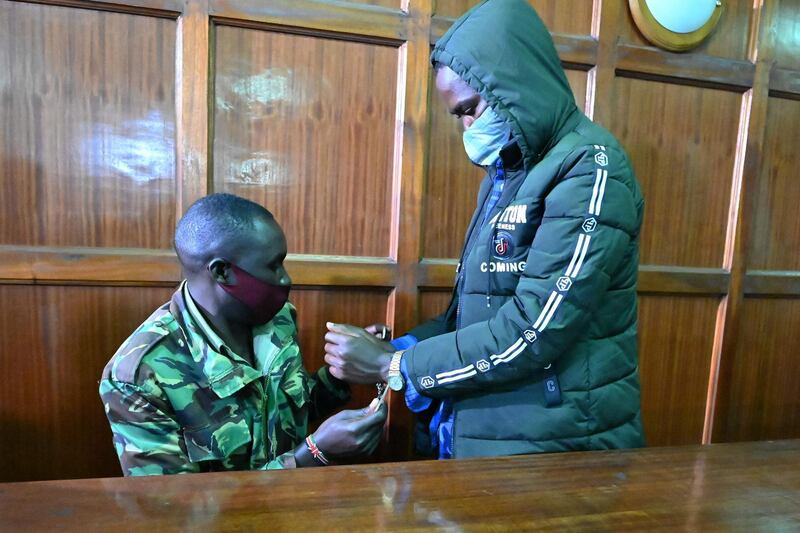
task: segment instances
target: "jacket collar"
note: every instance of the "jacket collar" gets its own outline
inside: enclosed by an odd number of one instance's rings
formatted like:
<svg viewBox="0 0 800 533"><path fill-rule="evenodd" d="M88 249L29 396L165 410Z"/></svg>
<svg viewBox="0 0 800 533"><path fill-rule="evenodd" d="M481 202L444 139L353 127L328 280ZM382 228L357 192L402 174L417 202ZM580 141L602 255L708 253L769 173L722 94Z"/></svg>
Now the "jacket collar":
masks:
<svg viewBox="0 0 800 533"><path fill-rule="evenodd" d="M276 356L281 350L285 341L281 335L276 335L276 319L253 329L253 338L255 358L255 368L247 363L245 359L231 350L213 329L198 308L189 291L187 282L184 280L174 294L170 303L170 311L183 331L192 357L201 368L209 383L211 389L221 398L228 397L255 380L267 374ZM285 312L282 309L278 316Z"/></svg>

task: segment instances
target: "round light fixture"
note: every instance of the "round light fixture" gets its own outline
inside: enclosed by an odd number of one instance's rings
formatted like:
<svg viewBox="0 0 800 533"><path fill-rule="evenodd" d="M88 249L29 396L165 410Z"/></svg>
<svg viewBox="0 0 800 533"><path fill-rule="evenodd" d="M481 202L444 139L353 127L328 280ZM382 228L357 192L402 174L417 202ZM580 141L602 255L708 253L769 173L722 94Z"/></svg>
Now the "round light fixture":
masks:
<svg viewBox="0 0 800 533"><path fill-rule="evenodd" d="M722 13L722 2L718 0L628 0L633 18L637 26L647 40L658 46L671 51L687 51L697 46L710 35L718 23Z"/></svg>

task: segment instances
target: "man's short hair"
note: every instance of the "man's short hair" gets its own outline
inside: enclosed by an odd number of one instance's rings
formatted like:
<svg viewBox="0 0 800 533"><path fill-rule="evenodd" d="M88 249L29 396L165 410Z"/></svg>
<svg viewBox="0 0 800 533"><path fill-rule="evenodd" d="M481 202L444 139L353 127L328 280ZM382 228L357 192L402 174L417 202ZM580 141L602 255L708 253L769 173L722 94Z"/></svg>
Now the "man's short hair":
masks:
<svg viewBox="0 0 800 533"><path fill-rule="evenodd" d="M232 194L224 193L214 193L193 203L177 224L174 239L175 249L179 259L186 270L195 271L202 268L209 254L213 254L222 242L233 242L244 233L255 228L255 220L274 221L273 214L259 204Z"/></svg>

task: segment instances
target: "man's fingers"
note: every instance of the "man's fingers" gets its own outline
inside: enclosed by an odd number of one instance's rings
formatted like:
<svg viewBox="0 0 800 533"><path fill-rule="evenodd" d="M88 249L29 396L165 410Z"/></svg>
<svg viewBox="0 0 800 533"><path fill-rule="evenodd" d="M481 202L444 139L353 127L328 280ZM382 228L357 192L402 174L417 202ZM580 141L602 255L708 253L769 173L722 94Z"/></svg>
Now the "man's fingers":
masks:
<svg viewBox="0 0 800 533"><path fill-rule="evenodd" d="M329 354L338 358L342 359L343 351L340 346L336 344L326 343L324 346L324 350L326 354Z"/></svg>
<svg viewBox="0 0 800 533"><path fill-rule="evenodd" d="M366 331L362 328L346 324L338 324L331 322L327 322L326 325L330 332L338 333L346 335L355 336L363 336Z"/></svg>
<svg viewBox="0 0 800 533"><path fill-rule="evenodd" d="M353 340L353 336L345 334L333 332L329 332L324 336L325 340L329 343L340 345L344 344L349 341Z"/></svg>
<svg viewBox="0 0 800 533"><path fill-rule="evenodd" d="M344 360L343 360L336 355L330 353L326 353L324 357L325 362L332 368L336 368L340 372L344 369L342 368L345 364Z"/></svg>
<svg viewBox="0 0 800 533"><path fill-rule="evenodd" d="M329 369L330 374L334 377L340 380L344 381L345 379L344 373L343 373L341 369L337 367L332 365ZM326 357L326 363L327 361L327 355Z"/></svg>
<svg viewBox="0 0 800 533"><path fill-rule="evenodd" d="M369 405L367 409L367 413L372 413L376 411L378 409L380 401L379 398L374 398Z"/></svg>
<svg viewBox="0 0 800 533"><path fill-rule="evenodd" d="M364 410L366 411L363 415L357 422L359 431L363 431L367 428L374 425L381 425L385 422L387 413L386 403L380 402L375 410L370 410L371 405Z"/></svg>

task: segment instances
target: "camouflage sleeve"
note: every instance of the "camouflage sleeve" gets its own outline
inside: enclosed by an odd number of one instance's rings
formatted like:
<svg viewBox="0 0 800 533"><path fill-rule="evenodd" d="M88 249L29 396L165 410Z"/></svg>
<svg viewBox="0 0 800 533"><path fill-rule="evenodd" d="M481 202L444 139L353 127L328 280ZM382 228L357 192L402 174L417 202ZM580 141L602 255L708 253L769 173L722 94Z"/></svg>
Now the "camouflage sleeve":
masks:
<svg viewBox="0 0 800 533"><path fill-rule="evenodd" d="M100 385L100 394L112 431L114 444L124 475L129 476L157 475L198 472L199 466L190 462L181 435L179 424L157 405L161 402L146 393L140 386L103 379Z"/></svg>
<svg viewBox="0 0 800 533"><path fill-rule="evenodd" d="M311 421L323 419L329 416L349 402L351 395L350 388L348 384L332 376L329 372L327 365L318 370L311 378L311 390L310 417Z"/></svg>

